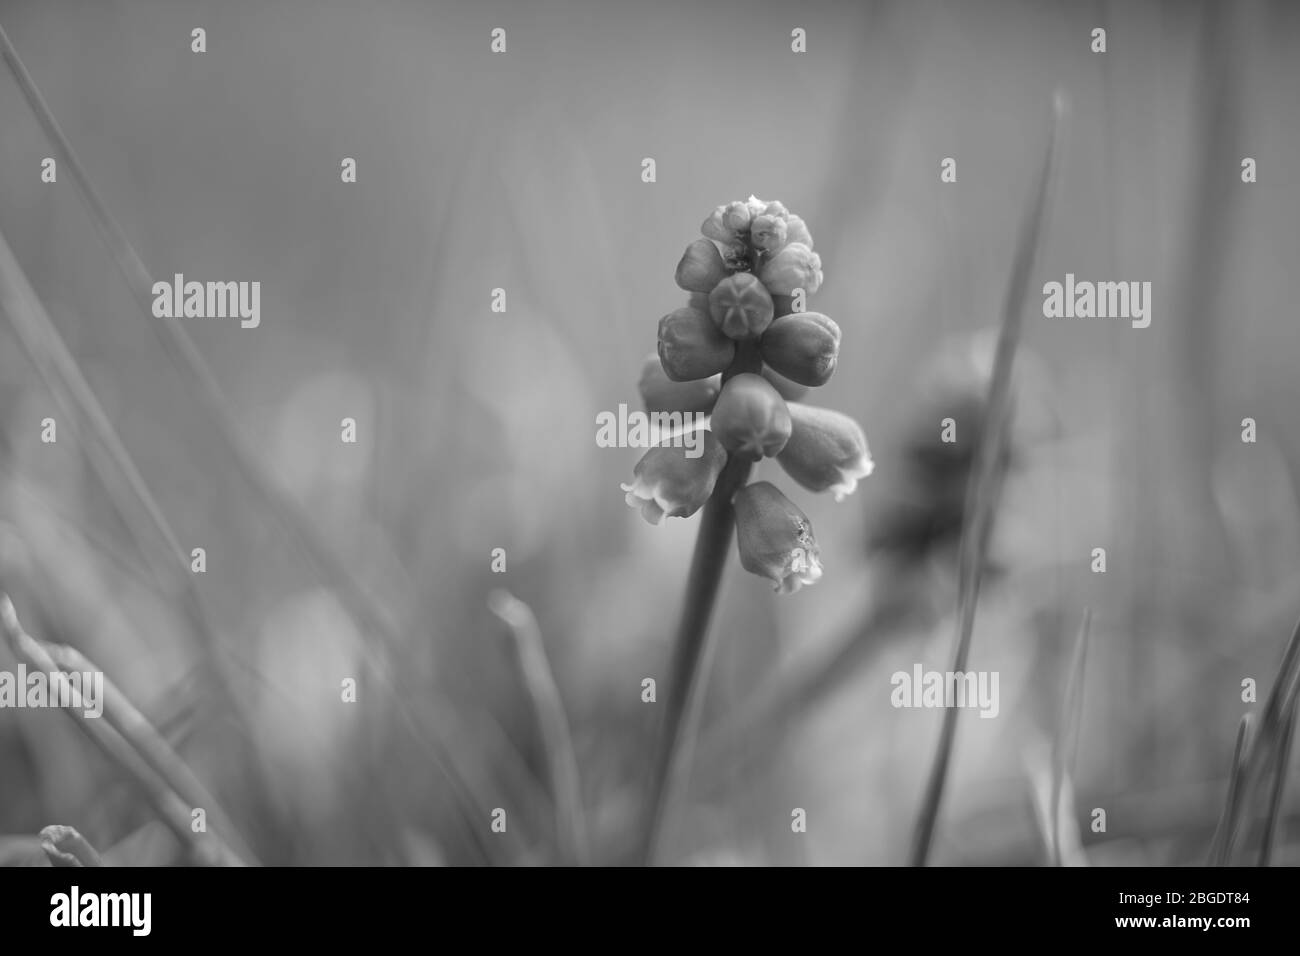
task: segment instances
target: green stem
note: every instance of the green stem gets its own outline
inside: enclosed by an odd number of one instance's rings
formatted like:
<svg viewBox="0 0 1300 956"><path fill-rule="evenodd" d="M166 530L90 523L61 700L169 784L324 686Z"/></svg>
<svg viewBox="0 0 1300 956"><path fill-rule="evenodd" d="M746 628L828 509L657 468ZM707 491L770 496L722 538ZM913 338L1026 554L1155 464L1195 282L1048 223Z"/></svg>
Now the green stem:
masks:
<svg viewBox="0 0 1300 956"><path fill-rule="evenodd" d="M704 507L689 573L683 610L678 629L668 687L665 717L658 742L640 851L642 861L653 864L663 822L691 759L687 744L694 740L707 670L709 625L734 531L733 495L747 483L754 463L731 455ZM723 373L723 384L736 374L761 371L761 360L754 343L739 343L732 365Z"/></svg>

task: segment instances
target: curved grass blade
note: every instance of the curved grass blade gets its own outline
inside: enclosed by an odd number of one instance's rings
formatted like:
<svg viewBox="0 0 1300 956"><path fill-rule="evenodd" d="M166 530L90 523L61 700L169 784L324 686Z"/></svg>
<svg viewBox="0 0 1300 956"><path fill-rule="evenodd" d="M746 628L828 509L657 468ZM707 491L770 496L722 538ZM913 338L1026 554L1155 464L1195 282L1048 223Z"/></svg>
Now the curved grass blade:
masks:
<svg viewBox="0 0 1300 956"><path fill-rule="evenodd" d="M296 502L269 479L239 433L218 383L189 334L178 323L164 320L149 323L166 352L196 386L199 397L242 476L307 559L314 573L336 594L361 631L379 636L391 653L401 650L399 627L326 544ZM89 208L97 230L144 314L152 317L152 279L144 263L98 193L9 38L0 25L0 52L28 103L56 150ZM481 803L470 797L472 787L454 759L452 749L434 731L420 727L398 691L391 694L400 715L430 752L432 761L450 785L473 845L485 859L490 859L489 847L473 823Z"/></svg>
<svg viewBox="0 0 1300 956"><path fill-rule="evenodd" d="M1280 812L1287 781L1296 720L1296 711L1294 707L1289 714L1279 742L1275 763L1273 783L1263 829L1257 865L1264 867L1271 865L1275 841L1280 820Z"/></svg>
<svg viewBox="0 0 1300 956"><path fill-rule="evenodd" d="M549 780L555 805L557 830L563 855L567 860L580 864L588 863L589 848L577 759L564 707L545 649L536 617L529 606L503 589L496 589L489 595L488 604L491 611L507 625L513 638L522 679L532 706L548 768Z"/></svg>
<svg viewBox="0 0 1300 956"><path fill-rule="evenodd" d="M64 710L78 728L125 774L138 786L161 819L198 863L206 865L245 865L245 861L216 833L194 833L191 827L191 806L154 770L122 733L107 721L84 717L85 703L75 688L70 686L70 706ZM9 597L0 591L0 628L14 653L29 665L45 673L53 673L60 669L44 644L27 634L22 628Z"/></svg>
<svg viewBox="0 0 1300 956"><path fill-rule="evenodd" d="M1228 790L1221 820L1212 842L1209 864L1215 866L1226 866L1231 858L1236 836L1235 822L1241 806L1246 756L1252 745L1253 714L1248 713L1243 716L1238 728L1231 769L1228 780Z"/></svg>
<svg viewBox="0 0 1300 956"><path fill-rule="evenodd" d="M1053 866L1062 866L1061 804L1064 785L1071 770L1077 748L1082 704L1082 691L1092 616L1090 608L1085 608L1074 650L1056 736L1053 744L1050 806L1051 834L1051 860Z"/></svg>

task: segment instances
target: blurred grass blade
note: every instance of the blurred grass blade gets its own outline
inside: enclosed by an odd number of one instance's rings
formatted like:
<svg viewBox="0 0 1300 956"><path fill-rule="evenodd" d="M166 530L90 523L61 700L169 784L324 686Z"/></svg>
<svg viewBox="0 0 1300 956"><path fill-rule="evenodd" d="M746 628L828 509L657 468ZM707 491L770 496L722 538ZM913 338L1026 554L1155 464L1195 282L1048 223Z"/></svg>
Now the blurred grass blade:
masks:
<svg viewBox="0 0 1300 956"><path fill-rule="evenodd" d="M250 861L254 859L251 849L243 842L229 817L216 799L206 788L190 768L176 753L153 725L105 675L103 683L103 716L132 746L152 769L191 807L204 807L210 830L223 834L226 842L243 858ZM102 673L102 669L90 661L76 648L45 642L45 649L60 668L69 673Z"/></svg>
<svg viewBox="0 0 1300 956"><path fill-rule="evenodd" d="M1275 764L1273 771L1273 782L1262 834L1258 862L1259 866L1267 867L1271 864L1275 841L1279 824L1279 817L1287 782L1296 720L1296 710L1294 705L1286 719L1277 748Z"/></svg>
<svg viewBox="0 0 1300 956"><path fill-rule="evenodd" d="M23 499L15 507L21 509L38 508L49 522L58 528L60 535L70 539L76 539L78 546L93 554L103 563L111 566L134 586L161 601L171 599L171 593L160 579L143 568L108 536L85 526L85 522L60 505L44 486L38 488L26 479L13 459L0 462L0 479L7 479L9 490L15 497ZM0 314L5 311L0 304Z"/></svg>
<svg viewBox="0 0 1300 956"><path fill-rule="evenodd" d="M1026 772L1029 784L1029 797L1045 857L1050 864L1061 866L1088 866L1088 861L1077 816L1077 800L1070 774L1066 772L1058 778L1054 771L1050 744L1033 748L1025 756Z"/></svg>
<svg viewBox="0 0 1300 956"><path fill-rule="evenodd" d="M138 467L27 278L4 235L0 231L0 310L8 319L29 358L77 440L137 552L150 572L176 589L184 616L201 642L202 654L211 667L225 696L232 701L226 673L217 657L217 640L201 604L188 557ZM155 551L147 545L137 517L142 513L170 557L160 568L150 558ZM114 549L113 563L126 570L132 567ZM245 722L243 710L236 709L238 723ZM89 543L88 532L78 527L77 532ZM249 782L261 788L260 773Z"/></svg>
<svg viewBox="0 0 1300 956"><path fill-rule="evenodd" d="M104 203L2 26L0 26L0 51L35 116L41 124L89 208L96 229L125 278L129 288L167 354L181 369L186 380L194 384L200 399L242 476L305 556L317 576L332 589L361 630L380 638L391 653L401 650L400 630L385 608L376 601L325 542L298 504L269 478L238 432L219 384L189 334L179 322L152 319L152 278L139 255ZM447 779L479 851L488 857L488 848L475 827L477 810L466 775L458 768L450 747L434 732L421 729L396 688L391 695L404 720L431 750L433 762Z"/></svg>
<svg viewBox="0 0 1300 956"><path fill-rule="evenodd" d="M522 679L530 700L546 758L560 844L565 859L583 865L589 861L588 837L577 760L565 711L545 649L537 620L529 606L503 589L496 589L488 596L489 609L506 624L514 640Z"/></svg>
<svg viewBox="0 0 1300 956"><path fill-rule="evenodd" d="M1077 747L1082 707L1082 691L1092 616L1090 607L1085 609L1073 652L1056 735L1053 743L1050 809L1051 813L1051 862L1053 866L1062 866L1061 813L1061 802L1064 783L1071 772Z"/></svg>
<svg viewBox="0 0 1300 956"><path fill-rule="evenodd" d="M153 770L128 739L106 720L85 717L86 706L79 693L70 686L71 705L63 710L78 728L124 773L137 784L162 820L177 838L191 853L195 861L205 865L246 865L244 860L215 833L194 833L191 827L191 807ZM0 628L15 655L29 666L46 673L53 673L61 669L44 644L23 631L12 603L4 593L0 591Z"/></svg>
<svg viewBox="0 0 1300 956"><path fill-rule="evenodd" d="M317 573L341 596L362 627L376 632L392 645L397 643L397 627L386 612L368 593L327 546L293 500L273 484L241 438L218 383L189 334L181 324L166 320L153 320L149 323L169 356L183 369L186 379L195 384L202 401L245 480L261 496L275 516L304 551ZM88 205L96 228L122 273L141 310L152 319L153 281L144 263L96 191L85 170L1 25L0 50L26 99Z"/></svg>
<svg viewBox="0 0 1300 956"><path fill-rule="evenodd" d="M102 860L91 844L73 827L61 825L51 825L43 828L40 833L41 847L53 867L103 867Z"/></svg>
<svg viewBox="0 0 1300 956"><path fill-rule="evenodd" d="M1248 713L1243 716L1239 725L1228 782L1228 790L1220 823L1212 842L1209 864L1215 866L1226 866L1230 860L1235 841L1235 823L1242 800L1242 782L1244 775L1246 755L1252 744L1252 733L1253 715Z"/></svg>
<svg viewBox="0 0 1300 956"><path fill-rule="evenodd" d="M22 345L65 418L72 424L92 465L125 520L128 513L113 477L114 470L120 474L174 559L188 575L189 560L114 427L26 277L4 235L0 232L0 309L6 314ZM135 522L123 520L146 559L148 551L135 533ZM83 417L89 428L81 429L76 426Z"/></svg>
<svg viewBox="0 0 1300 956"><path fill-rule="evenodd" d="M1294 711L1300 694L1300 621L1298 621L1286 648L1273 685L1266 701L1260 728L1269 735L1261 738L1270 744L1275 743L1280 736L1283 724L1289 714ZM1253 771L1259 772L1268 755L1255 756Z"/></svg>
<svg viewBox="0 0 1300 956"><path fill-rule="evenodd" d="M1211 848L1211 859L1229 856L1243 826L1248 826L1258 788L1279 761L1278 754L1300 694L1300 620L1293 631L1259 720L1259 726L1252 735L1238 769L1234 761L1234 776L1228 800Z"/></svg>
<svg viewBox="0 0 1300 956"><path fill-rule="evenodd" d="M959 552L958 591L958 631L950 671L966 672L982 571L996 504L1007 467L1001 452L1008 437L1011 373L1023 326L1023 314L1058 171L1065 110L1063 95L1058 92L1053 101L1051 130L1032 203L1023 222L1007 288L1003 317L989 389L987 424L979 443L967 496L966 519ZM945 708L940 738L921 805L912 846L911 863L923 867L928 859L945 786L956 730L957 708Z"/></svg>
<svg viewBox="0 0 1300 956"><path fill-rule="evenodd" d="M0 313L6 315L23 348L77 440L136 551L157 581L148 585L159 597L165 597L161 584L166 583L181 597L181 607L226 695L230 697L225 672L216 658L217 644L190 570L190 560L127 448L19 264L4 235L0 231ZM88 546L104 551L123 572L145 579L118 550L93 539L88 529L74 528ZM170 557L160 569L150 560L153 553L136 518L142 512ZM41 501L60 521L76 526L52 504Z"/></svg>

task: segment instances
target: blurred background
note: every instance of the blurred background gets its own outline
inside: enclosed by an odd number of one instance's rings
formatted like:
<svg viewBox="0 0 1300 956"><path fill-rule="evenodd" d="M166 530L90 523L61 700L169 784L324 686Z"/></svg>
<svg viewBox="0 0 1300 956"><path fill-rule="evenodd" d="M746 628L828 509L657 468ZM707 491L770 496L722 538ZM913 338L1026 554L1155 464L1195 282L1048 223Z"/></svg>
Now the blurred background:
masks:
<svg viewBox="0 0 1300 956"><path fill-rule="evenodd" d="M216 416L105 248L69 169L45 184L40 163L57 155L10 73L0 76L0 231L48 315L37 352L58 335L133 462L186 560L181 561L119 470L87 450L103 437L78 406L62 407L9 314L0 317L0 584L34 637L75 646L102 668L207 786L260 862L277 864L543 864L567 861L565 820L588 839L590 860L623 863L634 840L658 712L640 693L646 677L664 679L698 516L650 527L623 503L639 451L595 445L596 413L638 405L658 319L685 302L672 271L715 205L754 194L780 200L808 223L826 283L812 304L844 332L837 377L807 399L852 414L866 428L877 471L844 503L796 488L772 461L756 475L782 487L811 517L826 572L817 586L779 597L732 554L712 629L716 643L690 789L665 829L664 859L678 864L899 864L905 861L942 714L891 707L889 675L947 667L956 630L954 549L1016 239L1050 127L1050 98L1060 88L1070 104L1051 214L1032 281L1017 372L1014 450L992 542L969 666L1000 673L1000 715L963 713L933 852L934 863L1035 865L1044 862L1043 782L1062 731L1069 662L1085 607L1093 614L1065 802L1072 860L1098 865L1202 863L1225 799L1235 733L1243 711L1259 709L1300 608L1299 456L1293 270L1300 252L1300 7L1286 3L0 2L0 20L108 208L157 279L261 281L261 326L183 321L224 397ZM177 862L185 851L122 772L56 711L0 710L0 851L9 863L39 859L35 834L48 823L73 825L115 863ZM501 587L531 607L572 736L580 800L557 786L516 643L488 596ZM1081 279L1152 282L1153 322L1044 319L1039 289L1069 272ZM1300 862L1295 787L1283 798L1275 863ZM940 446L940 419L960 421L956 446ZM223 437L223 415L248 450L243 462ZM40 441L42 418L58 420L58 443ZM1241 158L1258 161L1258 183L1241 182ZM356 419L358 442L340 442L340 420ZM357 703L340 702L340 681L357 679ZM190 30L207 30L207 53L190 51ZM1241 680L1253 678L1260 704L1242 703ZM807 53L791 53L791 29L807 31ZM191 549L208 555L205 574L190 574ZM1091 52L1093 27L1108 31L1105 54ZM506 30L507 52L490 52L490 31ZM357 181L340 182L340 161L355 158ZM492 289L506 289L507 312L490 311ZM1242 419L1257 421L1258 441L1242 442ZM656 160L656 182L641 182L642 159ZM940 161L952 157L957 180L941 183ZM806 833L791 828L793 808L806 810Z"/></svg>

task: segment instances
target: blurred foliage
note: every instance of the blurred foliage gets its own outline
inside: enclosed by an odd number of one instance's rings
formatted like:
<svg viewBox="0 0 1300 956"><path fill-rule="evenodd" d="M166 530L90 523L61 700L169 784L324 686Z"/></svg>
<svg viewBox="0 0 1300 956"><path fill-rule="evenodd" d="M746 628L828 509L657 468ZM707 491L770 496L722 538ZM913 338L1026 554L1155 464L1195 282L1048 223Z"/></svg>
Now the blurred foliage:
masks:
<svg viewBox="0 0 1300 956"><path fill-rule="evenodd" d="M1237 2L1205 45L1206 7L1192 4L834 3L596 4L593 0L457 3L108 4L6 0L2 22L114 214L156 276L262 281L262 327L200 319L189 325L253 454L391 619L401 640L384 644L320 578L232 464L188 381L169 360L119 277L66 173L44 185L38 171L51 148L11 80L0 80L0 228L182 543L209 555L193 616L158 544L118 511L62 421L57 445L39 443L39 421L57 412L7 321L0 322L0 579L34 635L80 647L136 702L223 802L264 862L452 864L555 860L556 823L543 744L507 629L487 608L490 590L504 586L533 608L572 732L595 859L617 860L635 819L654 720L639 683L663 672L697 517L646 530L620 494L638 453L595 446L595 413L637 402L636 380L660 315L680 304L670 268L715 203L754 192L797 208L814 231L827 278L817 305L844 329L843 375L810 396L863 422L879 469L849 501L807 500L827 571L816 587L780 601L734 564L724 579L706 721L714 724L784 669L854 626L895 587L928 610L876 649L830 699L811 701L781 739L750 741L762 756L718 775L698 766L694 800L674 827L677 859L703 863L892 863L903 859L940 715L890 707L888 674L917 662L942 670L954 633L950 548L960 499L923 372L996 321L1051 88L1065 89L1073 114L1040 276L1153 281L1153 326L1027 316L1025 346L1039 357L1016 408L1028 428L998 516L992 553L1003 573L981 600L971 666L1001 672L1000 719L964 715L934 859L946 863L1039 863L1045 858L1031 806L1083 606L1094 609L1072 800L1093 863L1200 863L1222 804L1245 676L1268 687L1300 600L1300 523L1293 474L1300 448L1290 270L1300 254L1300 126L1287 122L1300 66L1296 7ZM57 714L0 711L0 830L30 855L45 824L73 825L111 862L159 862L178 852L137 795ZM905 581L866 543L910 534ZM1233 140L1219 143L1203 119L1231 91ZM1276 863L1299 862L1295 825L1284 817ZM474 838L461 815L486 835L494 807L509 812L508 833ZM1224 161L1222 195L1206 186L1206 153ZM1259 158L1260 182L1240 184L1238 155ZM467 798L438 769L439 752L459 766ZM1099 8L1111 52L1088 51ZM340 679L359 678L358 704L340 705ZM790 834L790 807L808 809L808 834ZM1094 806L1108 808L1109 833L1086 830ZM789 53L791 26L807 29L809 53ZM508 29L508 53L488 53L489 30ZM343 156L358 159L358 183L339 182ZM358 420L359 443L339 442L342 418ZM194 25L208 30L208 53L189 52ZM939 490L931 511L910 462ZM1244 416L1259 422L1258 444L1239 441ZM1090 551L1107 548L1107 574L1089 572ZM958 159L957 183L938 182L945 156ZM644 156L657 159L658 182L639 181ZM487 308L495 287L508 290L505 315ZM769 461L755 477L786 481Z"/></svg>

